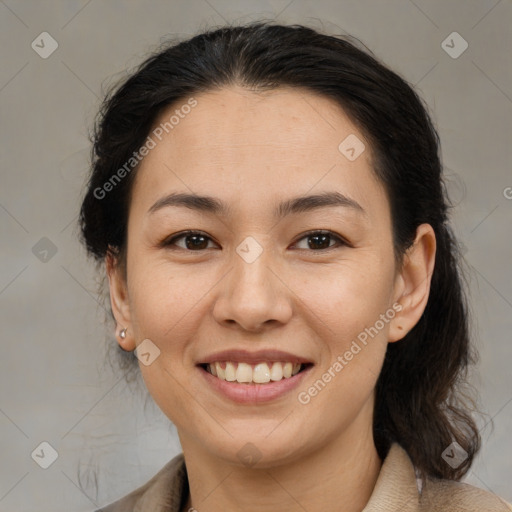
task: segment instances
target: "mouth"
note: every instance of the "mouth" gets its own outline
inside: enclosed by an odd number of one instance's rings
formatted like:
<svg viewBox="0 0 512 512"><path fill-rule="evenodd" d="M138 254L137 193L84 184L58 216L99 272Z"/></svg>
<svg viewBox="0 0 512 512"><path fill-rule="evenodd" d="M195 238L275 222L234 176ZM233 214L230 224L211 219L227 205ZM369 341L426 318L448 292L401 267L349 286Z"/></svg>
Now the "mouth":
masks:
<svg viewBox="0 0 512 512"><path fill-rule="evenodd" d="M222 381L230 382L249 385L267 385L291 378L311 367L313 363L304 363L288 361L261 361L257 363L244 362L240 361L217 361L197 365L214 377Z"/></svg>
<svg viewBox="0 0 512 512"><path fill-rule="evenodd" d="M239 404L258 404L285 398L304 381L314 365L312 361L282 350L270 349L254 351L249 351L241 349L219 351L205 356L196 365L208 389L217 395Z"/></svg>
<svg viewBox="0 0 512 512"><path fill-rule="evenodd" d="M290 354L265 352L265 360L256 354L238 353L231 352L218 355L214 360L196 365L209 388L218 395L238 404L261 404L280 399L285 399L294 389L298 388L315 365L295 357ZM230 355L232 359L228 359Z"/></svg>

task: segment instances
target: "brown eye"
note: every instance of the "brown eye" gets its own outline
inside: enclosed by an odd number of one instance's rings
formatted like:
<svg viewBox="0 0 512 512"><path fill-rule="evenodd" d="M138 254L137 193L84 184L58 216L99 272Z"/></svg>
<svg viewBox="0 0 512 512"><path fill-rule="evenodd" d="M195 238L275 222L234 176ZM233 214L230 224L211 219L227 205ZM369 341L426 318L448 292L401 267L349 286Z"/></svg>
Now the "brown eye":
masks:
<svg viewBox="0 0 512 512"><path fill-rule="evenodd" d="M208 249L208 243L213 240L204 233L196 231L185 231L162 242L162 246L171 249L177 248L192 252L202 251ZM298 247L302 250L311 250L315 252L319 252L333 248L348 245L341 237L329 231L313 231L303 236L300 240L308 240L307 247ZM183 240L185 244L181 245L176 242Z"/></svg>
<svg viewBox="0 0 512 512"><path fill-rule="evenodd" d="M162 244L166 247L170 247L175 246L182 249L192 251L199 251L204 250L208 248L208 241L211 241L211 238L200 232L188 231L189 232L184 232L167 240ZM177 241L182 239L185 241L184 246L176 244Z"/></svg>
<svg viewBox="0 0 512 512"><path fill-rule="evenodd" d="M347 245L343 239L333 233L329 231L316 231L305 234L300 240L308 240L307 244L307 248L312 250L316 252L323 250L329 249L336 246L336 245L340 246ZM335 245L331 245L331 241L335 241ZM305 249L303 247L299 249Z"/></svg>

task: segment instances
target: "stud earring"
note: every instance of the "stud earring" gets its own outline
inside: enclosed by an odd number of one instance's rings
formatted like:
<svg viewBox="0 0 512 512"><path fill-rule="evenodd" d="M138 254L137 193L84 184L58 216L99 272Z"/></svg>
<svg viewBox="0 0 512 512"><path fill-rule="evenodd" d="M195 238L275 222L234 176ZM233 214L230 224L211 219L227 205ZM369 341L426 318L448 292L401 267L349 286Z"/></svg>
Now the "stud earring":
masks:
<svg viewBox="0 0 512 512"><path fill-rule="evenodd" d="M121 339L125 339L126 338L126 334L127 330L128 329L124 328L119 332L119 336Z"/></svg>

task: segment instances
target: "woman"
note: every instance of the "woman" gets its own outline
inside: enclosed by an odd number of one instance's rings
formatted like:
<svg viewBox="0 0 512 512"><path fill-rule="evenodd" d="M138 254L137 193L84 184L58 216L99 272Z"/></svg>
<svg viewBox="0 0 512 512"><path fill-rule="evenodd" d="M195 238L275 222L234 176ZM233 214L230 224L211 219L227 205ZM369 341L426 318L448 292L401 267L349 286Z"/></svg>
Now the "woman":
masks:
<svg viewBox="0 0 512 512"><path fill-rule="evenodd" d="M458 388L472 359L467 310L456 243L448 223L436 132L420 99L405 81L347 39L323 35L306 27L257 23L210 31L154 54L105 100L95 134L93 168L81 211L82 238L90 254L105 265L119 347L135 352L145 384L156 403L176 426L183 451L148 482L102 511L338 510L355 511L510 510L496 495L458 482L468 471L481 443L470 406L461 400Z"/></svg>

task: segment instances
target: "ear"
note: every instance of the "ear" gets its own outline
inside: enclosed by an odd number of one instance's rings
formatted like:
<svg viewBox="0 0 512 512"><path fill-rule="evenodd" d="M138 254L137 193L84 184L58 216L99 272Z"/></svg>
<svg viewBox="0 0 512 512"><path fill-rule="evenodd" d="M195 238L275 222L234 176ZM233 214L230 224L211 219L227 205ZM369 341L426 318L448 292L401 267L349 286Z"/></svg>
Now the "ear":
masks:
<svg viewBox="0 0 512 512"><path fill-rule="evenodd" d="M434 268L436 249L436 240L434 230L430 224L422 224L417 228L415 241L405 254L402 267L397 276L395 283L395 303L401 304L401 309L395 316L390 324L388 336L388 342L394 342L400 340L415 326L420 319L425 309L428 300L432 275Z"/></svg>
<svg viewBox="0 0 512 512"><path fill-rule="evenodd" d="M105 262L106 269L109 282L110 298L112 311L116 320L116 339L123 350L128 351L133 351L136 347L130 320L130 312L126 281L126 276L114 253L109 250L106 255ZM120 336L120 332L126 328L124 339Z"/></svg>

